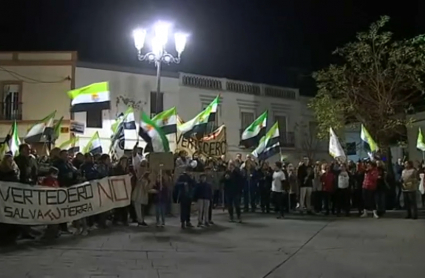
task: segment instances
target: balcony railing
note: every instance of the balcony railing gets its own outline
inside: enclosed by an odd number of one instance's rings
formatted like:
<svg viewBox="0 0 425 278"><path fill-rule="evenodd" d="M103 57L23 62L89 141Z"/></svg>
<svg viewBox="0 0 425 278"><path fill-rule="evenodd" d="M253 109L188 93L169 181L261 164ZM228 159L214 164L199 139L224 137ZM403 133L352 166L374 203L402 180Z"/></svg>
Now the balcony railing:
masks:
<svg viewBox="0 0 425 278"><path fill-rule="evenodd" d="M280 142L280 146L283 148L291 148L295 147L295 136L294 132L281 132L280 135L281 139Z"/></svg>
<svg viewBox="0 0 425 278"><path fill-rule="evenodd" d="M22 120L22 103L18 102L0 102L0 120L7 120L5 121L12 120Z"/></svg>

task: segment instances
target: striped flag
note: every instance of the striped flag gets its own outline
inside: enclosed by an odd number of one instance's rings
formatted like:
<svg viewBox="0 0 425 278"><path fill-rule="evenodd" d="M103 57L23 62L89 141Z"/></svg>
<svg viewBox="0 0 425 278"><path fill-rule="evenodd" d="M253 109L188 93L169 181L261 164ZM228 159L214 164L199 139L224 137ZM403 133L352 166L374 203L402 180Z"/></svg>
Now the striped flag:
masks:
<svg viewBox="0 0 425 278"><path fill-rule="evenodd" d="M241 136L241 140L239 144L241 146L242 146L246 148L250 148L256 146L259 142L261 138L265 135L268 115L267 111L263 112L258 118L245 129Z"/></svg>
<svg viewBox="0 0 425 278"><path fill-rule="evenodd" d="M19 138L16 121L13 123L11 135L8 143L9 147L9 151L13 154L11 155L17 156L19 153L19 147L21 143Z"/></svg>
<svg viewBox="0 0 425 278"><path fill-rule="evenodd" d="M112 127L113 133L111 140L111 147L110 152L114 151L116 156L120 157L124 154L125 146L125 142L126 138L130 138L132 136L128 133L134 132L135 136L137 134L136 131L137 129L134 115L134 111L132 107L128 107L125 113L119 115Z"/></svg>
<svg viewBox="0 0 425 278"><path fill-rule="evenodd" d="M417 140L416 148L423 152L425 152L425 144L423 134L421 128L419 127L418 135Z"/></svg>
<svg viewBox="0 0 425 278"><path fill-rule="evenodd" d="M252 152L252 155L260 160L265 160L280 152L280 135L279 131L278 122L276 122L270 129L266 134L266 135L261 138L259 144L256 149Z"/></svg>
<svg viewBox="0 0 425 278"><path fill-rule="evenodd" d="M88 153L95 154L101 154L102 152L102 148L101 141L99 135L99 134L96 130L96 132L89 141L83 151L84 154Z"/></svg>
<svg viewBox="0 0 425 278"><path fill-rule="evenodd" d="M149 118L143 111L141 117L139 129L139 135L147 144L151 144L154 152L170 152L169 142L166 136L160 127L158 127L154 121Z"/></svg>
<svg viewBox="0 0 425 278"><path fill-rule="evenodd" d="M70 152L76 153L80 151L79 141L79 137L73 137L71 138L57 147L61 149L62 150L67 150Z"/></svg>
<svg viewBox="0 0 425 278"><path fill-rule="evenodd" d="M26 143L34 143L43 141L43 136L48 136L52 134L53 128L54 118L56 114L56 110L41 120L39 123L35 124L29 128L26 136L24 140L25 140Z"/></svg>
<svg viewBox="0 0 425 278"><path fill-rule="evenodd" d="M206 108L193 119L178 126L179 131L181 132L184 138L195 137L203 136L206 133L208 124L209 123L215 122L216 113L219 103L220 96L217 96Z"/></svg>
<svg viewBox="0 0 425 278"><path fill-rule="evenodd" d="M177 112L176 107L174 107L169 109L158 114L153 118L152 119L158 127L160 127L164 133L165 134L172 134L177 132Z"/></svg>
<svg viewBox="0 0 425 278"><path fill-rule="evenodd" d="M371 136L369 132L366 129L362 123L361 128L361 134L360 136L362 141L368 145L368 147L372 153L377 151L379 150L378 146Z"/></svg>
<svg viewBox="0 0 425 278"><path fill-rule="evenodd" d="M80 88L68 91L68 95L72 101L71 102L71 112L80 112L92 110L105 110L110 109L110 97L109 86L108 82L99 82L101 83L96 83Z"/></svg>

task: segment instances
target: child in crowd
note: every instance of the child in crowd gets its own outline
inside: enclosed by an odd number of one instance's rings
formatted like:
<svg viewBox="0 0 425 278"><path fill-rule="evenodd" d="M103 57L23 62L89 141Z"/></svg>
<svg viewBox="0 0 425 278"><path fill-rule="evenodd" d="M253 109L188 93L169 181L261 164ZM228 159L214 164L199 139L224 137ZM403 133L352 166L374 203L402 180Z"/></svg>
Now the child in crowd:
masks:
<svg viewBox="0 0 425 278"><path fill-rule="evenodd" d="M47 176L41 181L41 185L44 186L56 188L59 188L58 176L59 170L55 167L50 167L48 171Z"/></svg>
<svg viewBox="0 0 425 278"><path fill-rule="evenodd" d="M40 185L48 187L57 188L59 188L59 183L57 178L58 176L59 170L55 167L50 167L47 173L47 176L42 179L40 183ZM49 239L57 237L60 235L59 229L59 225L48 225L47 228L44 233L43 238L45 239Z"/></svg>
<svg viewBox="0 0 425 278"><path fill-rule="evenodd" d="M159 174L155 185L153 188L155 194L154 201L155 205L156 221L156 226L159 227L164 227L165 225L165 212L168 200L168 189L166 185L166 177L160 175Z"/></svg>

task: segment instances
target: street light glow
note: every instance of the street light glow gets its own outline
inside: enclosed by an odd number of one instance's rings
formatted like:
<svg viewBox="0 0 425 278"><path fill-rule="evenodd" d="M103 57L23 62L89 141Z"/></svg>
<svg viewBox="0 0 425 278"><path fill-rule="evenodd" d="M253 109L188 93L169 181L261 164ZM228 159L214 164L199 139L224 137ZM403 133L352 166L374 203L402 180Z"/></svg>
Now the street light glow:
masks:
<svg viewBox="0 0 425 278"><path fill-rule="evenodd" d="M174 38L175 36L175 47L178 54L180 54L184 51L186 44L188 36L188 34L182 33L175 33Z"/></svg>
<svg viewBox="0 0 425 278"><path fill-rule="evenodd" d="M155 37L158 41L159 45L160 43L162 47L165 47L166 43L167 43L168 39L169 32L171 28L171 24L167 22L159 21L154 25Z"/></svg>
<svg viewBox="0 0 425 278"><path fill-rule="evenodd" d="M137 29L133 31L134 42L136 49L140 51L144 46L146 35L146 30L144 29Z"/></svg>
<svg viewBox="0 0 425 278"><path fill-rule="evenodd" d="M171 35L173 27L171 23L164 21L158 21L153 25L151 30L143 29L137 29L133 31L134 43L135 46L138 51L138 59L141 61L145 61L168 64L175 63L180 63L181 55L185 49L187 41L189 35L181 32L173 32L175 47L177 55L173 55L166 50L166 45L170 35ZM146 44L150 48L147 53L141 53Z"/></svg>
<svg viewBox="0 0 425 278"><path fill-rule="evenodd" d="M152 51L156 57L162 56L163 46L160 39L158 37L154 37L151 42L151 45Z"/></svg>

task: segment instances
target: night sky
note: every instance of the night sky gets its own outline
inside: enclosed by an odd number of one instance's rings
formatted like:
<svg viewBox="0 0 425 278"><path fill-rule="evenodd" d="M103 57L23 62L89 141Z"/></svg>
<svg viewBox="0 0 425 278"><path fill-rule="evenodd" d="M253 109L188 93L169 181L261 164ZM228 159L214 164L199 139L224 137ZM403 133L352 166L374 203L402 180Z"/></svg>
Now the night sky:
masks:
<svg viewBox="0 0 425 278"><path fill-rule="evenodd" d="M149 26L159 19L174 22L175 29L190 33L190 39L180 65L168 66L166 70L179 71L287 86L301 86L308 81L309 73L327 65L332 61L331 51L349 41L354 39L356 32L364 30L381 15L389 15L392 19L389 27L399 37L406 37L425 32L425 1L415 0L393 1L368 0L176 0L2 0L2 14L0 18L0 28L2 35L0 42L0 51L19 50L78 50L79 60L94 62L153 68L150 64L137 62L131 31L136 27ZM171 44L168 50L174 50Z"/></svg>

